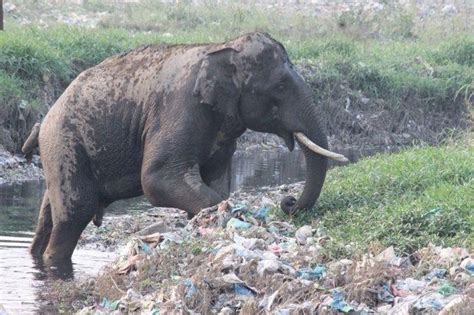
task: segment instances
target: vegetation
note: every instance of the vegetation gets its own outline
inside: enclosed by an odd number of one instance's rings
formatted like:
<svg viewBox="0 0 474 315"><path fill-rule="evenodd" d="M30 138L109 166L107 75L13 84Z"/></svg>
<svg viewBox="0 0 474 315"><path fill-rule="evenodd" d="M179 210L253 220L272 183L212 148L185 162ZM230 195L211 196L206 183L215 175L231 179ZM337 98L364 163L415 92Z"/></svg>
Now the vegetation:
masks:
<svg viewBox="0 0 474 315"><path fill-rule="evenodd" d="M410 149L397 154L381 155L365 159L356 164L345 167L332 169L329 173L318 206L310 212L297 217L295 221L301 225L306 224L316 217L319 225L323 227L333 239L326 247L330 256L350 256L371 249L377 252L388 246L393 246L400 252L406 255L431 243L444 246L458 246L474 248L474 214L472 210L474 203L474 168L474 147L461 141L456 144L451 144L437 148L429 147Z"/></svg>
<svg viewBox="0 0 474 315"><path fill-rule="evenodd" d="M53 85L54 94L48 102L52 102L78 73L111 55L147 43L187 43L224 41L249 31L262 30L270 33L284 44L294 62L314 69L308 79L316 82L319 100L323 104L334 98L334 89L342 84L354 91L360 91L366 97L384 100L383 106L389 108L399 107L408 102L413 106L431 110L449 109L457 111L472 101L474 90L474 38L470 32L472 21L458 17L446 17L439 23L439 16L422 20L412 10L390 3L385 10L373 12L361 10L339 14L330 13L316 17L307 10L257 7L230 2L217 5L205 2L197 7L184 2L177 5L158 4L153 1L144 1L140 4L111 5L96 1L88 1L82 6L59 8L25 0L17 1L21 15L33 21L27 26L18 26L15 17L7 17L6 30L0 34L0 107L16 106L23 100L43 110L50 104L40 101L45 85ZM51 16L60 16L69 9L97 20L98 27L93 29L86 27L88 22L84 22L82 28L59 25ZM39 25L39 18L48 26ZM48 10L54 10L54 14L47 15ZM98 19L99 12L107 13Z"/></svg>

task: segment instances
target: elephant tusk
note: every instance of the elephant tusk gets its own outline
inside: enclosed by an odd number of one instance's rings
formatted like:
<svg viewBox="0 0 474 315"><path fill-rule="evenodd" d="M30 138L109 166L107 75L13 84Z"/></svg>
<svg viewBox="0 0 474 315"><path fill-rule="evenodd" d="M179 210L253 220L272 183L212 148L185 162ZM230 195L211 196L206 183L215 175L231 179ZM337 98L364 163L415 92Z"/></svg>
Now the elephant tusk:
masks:
<svg viewBox="0 0 474 315"><path fill-rule="evenodd" d="M312 151L323 156L325 156L331 159L342 162L347 162L349 161L344 155L332 152L323 148L319 146L313 142L304 134L300 132L295 132L294 134L297 139L308 148Z"/></svg>

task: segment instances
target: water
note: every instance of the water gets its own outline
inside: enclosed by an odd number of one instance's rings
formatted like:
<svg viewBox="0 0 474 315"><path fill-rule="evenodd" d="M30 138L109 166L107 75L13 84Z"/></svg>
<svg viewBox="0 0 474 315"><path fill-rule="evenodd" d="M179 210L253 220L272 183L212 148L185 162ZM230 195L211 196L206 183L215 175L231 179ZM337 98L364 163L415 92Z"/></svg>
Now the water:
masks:
<svg viewBox="0 0 474 315"><path fill-rule="evenodd" d="M0 302L10 314L24 314L38 312L41 304L39 293L50 275L33 261L27 250L32 238L45 185L43 181L31 181L25 183L6 186L0 186ZM304 158L300 151L290 152L257 151L250 153L237 153L234 158L231 184L232 190L269 185L274 185L293 182L304 179ZM113 260L113 254L95 251L78 250L74 252L72 259L75 276L94 275L108 262ZM143 204L136 200L116 202L107 209L108 214L120 214L125 209L131 209L135 211L143 209Z"/></svg>
<svg viewBox="0 0 474 315"><path fill-rule="evenodd" d="M28 252L28 247L32 237L45 184L41 181L33 181L20 184L0 187L0 306L3 305L10 314L25 314L39 312L41 304L38 294L51 274L51 270L45 270L33 262ZM241 152L234 155L231 186L232 190L252 188L273 185L285 184L303 180L305 176L305 168L304 157L301 151L254 151L248 152ZM114 259L113 254L96 251L89 251L77 249L72 258L75 277L86 275L96 275L102 266ZM150 206L143 202L143 197L129 200L116 202L107 209L107 215L124 213L124 208L128 211L142 211ZM343 152L352 160L356 159L362 154L359 152ZM374 154L370 151L365 154Z"/></svg>

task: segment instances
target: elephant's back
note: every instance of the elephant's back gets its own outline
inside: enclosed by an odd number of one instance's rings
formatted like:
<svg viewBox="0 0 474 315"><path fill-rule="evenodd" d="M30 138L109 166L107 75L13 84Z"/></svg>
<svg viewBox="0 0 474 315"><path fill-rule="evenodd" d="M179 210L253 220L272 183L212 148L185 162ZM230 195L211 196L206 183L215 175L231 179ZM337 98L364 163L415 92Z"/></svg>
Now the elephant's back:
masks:
<svg viewBox="0 0 474 315"><path fill-rule="evenodd" d="M45 118L40 131L40 147L46 163L58 164L72 156L86 161L101 189L101 193L110 200L120 197L136 195L141 192L140 176L145 136L148 127L152 125L154 130L160 130L161 121L158 117L167 98L171 101L173 93L179 90L178 79L187 77L183 74L189 67L199 64L199 55L205 54L206 48L177 46L165 48L146 47L106 59L102 63L83 72L74 80L52 107ZM174 113L170 102L166 110ZM176 86L172 87L174 81Z"/></svg>

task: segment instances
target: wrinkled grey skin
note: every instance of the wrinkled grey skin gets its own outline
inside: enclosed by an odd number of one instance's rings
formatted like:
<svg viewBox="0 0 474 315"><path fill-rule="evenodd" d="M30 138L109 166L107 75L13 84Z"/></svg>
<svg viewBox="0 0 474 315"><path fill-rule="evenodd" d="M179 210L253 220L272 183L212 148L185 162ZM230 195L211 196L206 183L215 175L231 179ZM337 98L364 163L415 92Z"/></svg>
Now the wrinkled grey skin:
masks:
<svg viewBox="0 0 474 315"><path fill-rule="evenodd" d="M153 206L182 208L192 215L228 197L230 185L229 169L237 138L248 128L258 131L276 134L284 139L290 150L294 147L293 132L304 132L313 142L327 149L327 139L321 129L309 89L290 62L284 47L265 33L251 33L224 44L162 47L148 46L106 60L97 66L83 72L71 84L50 110L41 125L39 133L39 145L46 178L47 187L41 207L36 233L31 249L32 254L49 263L55 263L70 259L82 231L91 220L100 225L104 208L114 201L144 194ZM302 147L306 158L307 172L305 188L300 199L286 198L281 207L287 212L312 207L320 194L327 168L327 159Z"/></svg>

